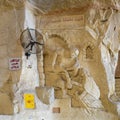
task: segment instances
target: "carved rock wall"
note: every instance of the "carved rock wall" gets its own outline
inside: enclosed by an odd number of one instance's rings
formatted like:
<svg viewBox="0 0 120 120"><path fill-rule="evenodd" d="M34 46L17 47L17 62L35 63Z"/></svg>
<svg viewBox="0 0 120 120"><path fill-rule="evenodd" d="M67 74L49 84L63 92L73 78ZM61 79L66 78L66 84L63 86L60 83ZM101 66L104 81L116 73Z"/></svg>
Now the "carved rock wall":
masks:
<svg viewBox="0 0 120 120"><path fill-rule="evenodd" d="M0 79L0 114L13 114L14 112L14 107L13 103L14 99L14 94L18 88L17 89L17 84L20 78L20 74L21 72L20 70L16 71L11 71L9 68L9 59L12 58L21 58L22 56L22 50L20 45L19 38L21 31L23 27L24 19L24 10L23 5L19 4L22 6L18 9L14 2L14 4L15 6L10 5L10 9L8 6L6 9L6 3L7 5L9 4L5 1L0 1L0 38L0 75L1 76ZM21 62L20 64L22 64Z"/></svg>
<svg viewBox="0 0 120 120"><path fill-rule="evenodd" d="M103 107L104 105L104 110L115 113L116 111L116 107L109 101L108 96L112 90L114 94L114 92L113 88L109 88L109 82L108 77L110 77L105 74L110 74L114 76L114 74L106 70L106 64L102 64L104 63L101 61L105 59L101 56L101 50L103 50L104 49L100 47L100 42L102 42L101 38L98 38L104 34L105 33L101 33L100 29L102 29L102 26L97 28L101 22L100 17L99 19L100 15L95 17L96 26L92 25L90 20L92 19L91 15L86 9L86 12L84 12L79 15L69 15L70 13L65 15L61 14L57 15L39 16L38 19L37 24L43 35L45 40L44 57L44 61L45 67L44 65L45 75L45 85L48 86L54 86L55 88L55 97L58 98L71 98L72 100L71 106L74 107L81 107L85 108L86 106L82 104L78 97L83 96L82 94L86 94L82 91L87 91L89 94L90 85L90 83L93 87L94 88L90 90L91 95L93 92L93 96L98 99L96 99L96 101L100 99L101 103L99 101L97 108L102 103ZM86 84L86 80L88 82L89 86L85 88ZM95 91L97 95L100 94L99 97L95 96L95 92L94 94ZM106 23L103 25L103 29L105 27ZM96 27L96 30L93 29L93 27ZM86 70L87 68L88 73L87 75ZM95 82L92 82L92 78L93 80ZM98 93L97 90L97 86L98 88Z"/></svg>
<svg viewBox="0 0 120 120"><path fill-rule="evenodd" d="M1 54L1 61L4 61L5 63L0 64L2 66L0 82L1 88L0 87L1 99L5 98L6 101L10 107L10 109L5 108L1 100L0 103L0 110L1 114L15 114L12 116L5 116L1 115L0 119L7 120L11 119L14 120L19 120L23 119L27 120L31 119L36 120L42 119L43 120L60 120L73 119L78 120L78 118L86 120L90 119L103 120L109 119L110 120L118 120L118 117L116 103L113 98L115 98L115 81L114 77L115 67L117 63L117 55L119 48L119 20L119 1L114 2L110 0L109 3L104 0L100 1L100 0L87 1L79 0L71 0L59 1L60 7L56 1L41 1L43 0L36 1L28 0L28 2L25 11L25 23L24 28L29 27L35 28L43 35L44 41L44 48L42 52L41 51L41 56L31 55L28 61L25 56L21 54L22 50L20 46L18 41L16 41L17 36L21 33L20 28L22 28L24 20L24 9L11 9L11 6L9 11L6 11L2 14L1 25L5 30L1 32L1 38L4 38L5 40L0 39L1 47L0 49L5 50ZM9 57L18 57L22 57L23 62L22 67L22 71L8 71L8 63L7 61ZM35 109L29 110L25 108L24 103L24 93L28 93L34 95L35 101ZM30 3L32 3L33 8L29 10ZM35 87L39 89L36 94ZM5 19L8 15L10 19ZM50 103L50 105L43 104L45 103ZM4 31L8 31L6 35ZM53 100L55 94L55 101ZM50 8L48 7L51 2ZM37 9L39 5L40 9ZM55 92L53 95L53 90ZM46 100L44 95L46 95ZM41 7L45 6L45 8ZM7 40L11 40L10 42Z"/></svg>

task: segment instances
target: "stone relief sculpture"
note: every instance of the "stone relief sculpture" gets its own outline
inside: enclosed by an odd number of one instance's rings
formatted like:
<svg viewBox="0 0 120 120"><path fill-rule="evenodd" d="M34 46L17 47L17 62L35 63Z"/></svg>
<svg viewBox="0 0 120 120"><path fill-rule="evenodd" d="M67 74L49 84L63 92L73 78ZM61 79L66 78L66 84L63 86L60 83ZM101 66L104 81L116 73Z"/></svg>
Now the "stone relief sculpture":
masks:
<svg viewBox="0 0 120 120"><path fill-rule="evenodd" d="M83 73L85 77L84 80L85 78L85 83L83 84L84 88L84 91L78 96L80 100L84 102L85 105L91 108L102 109L104 108L100 100L99 101L100 96L100 92L99 88L92 77L91 76L89 72L87 72L89 71L83 68L81 68Z"/></svg>
<svg viewBox="0 0 120 120"><path fill-rule="evenodd" d="M105 7L99 9L93 10L91 8L91 10L89 18L90 19L88 25L89 26L87 30L91 35L92 36L97 40L97 43L100 48L101 60L105 70L106 74L107 83L108 91L107 91L106 92L110 101L114 103L116 103L120 100L118 100L115 91L115 70L117 63L118 58L119 44L119 26L120 24L118 18L119 20L119 14L117 8L110 7L106 6L103 6ZM101 94L105 97L102 92L102 90L101 89ZM116 2L116 5L118 5L118 2ZM114 108L113 105L111 108L115 109ZM108 109L110 109L109 107L108 105ZM106 89L107 90L107 87Z"/></svg>
<svg viewBox="0 0 120 120"><path fill-rule="evenodd" d="M81 67L79 70L78 76L76 77L74 76L72 80L73 86L71 90L68 90L68 94L71 96L73 101L76 100L79 102L76 104L74 104L74 101L72 105L73 107L75 106L83 107L87 109L88 108L104 109L104 108L100 100L99 101L100 95L100 91L94 80L91 76L89 72L84 68ZM81 105L82 102L82 106Z"/></svg>
<svg viewBox="0 0 120 120"><path fill-rule="evenodd" d="M49 45L46 45L46 49L50 49L47 47L49 47L52 42L54 47L55 48L50 48L53 50L50 50L54 52L52 54L53 58L53 59L50 64L51 64L51 65L53 72L56 72L58 74L62 71L64 74L66 78L66 82L68 83L66 83L68 88L71 88L72 87L71 80L69 76L69 72L68 74L67 69L71 69L72 68L73 70L73 64L74 65L76 64L77 66L77 61L78 63L77 59L76 59L79 53L79 51L77 50L73 50L73 53L70 52L70 49L66 43L61 37L56 35L52 35L52 40L51 37L50 37L49 41L50 40L50 45L48 40L48 42L45 44L47 44ZM78 67L74 67L74 70L75 68L77 72L77 68ZM79 68L79 65L78 66Z"/></svg>
<svg viewBox="0 0 120 120"><path fill-rule="evenodd" d="M76 50L73 50L71 54L70 58L65 58L65 56L61 56L63 57L60 64L60 68L63 70L58 72L60 73L58 73L60 76L61 80L66 80L66 86L64 85L59 86L59 84L56 86L62 88L63 96L63 97L67 95L67 89L72 89L74 83L75 85L76 83L74 82L75 83L72 82L72 78L70 74L70 70L75 77L78 73L78 71L80 67L80 66L77 56L78 58L79 52L76 48ZM77 85L78 84L79 84L78 82Z"/></svg>
<svg viewBox="0 0 120 120"><path fill-rule="evenodd" d="M65 40L59 36L57 35L52 35L46 42L46 50L44 54L45 64L46 81L46 85L49 86L49 85L54 86L55 90L55 97L58 98L71 98L73 102L72 105L73 107L77 107L92 108L98 108L102 109L104 108L100 100L99 101L100 95L100 91L94 80L91 76L89 72L84 68L80 65L79 56L80 52L78 48L69 46ZM86 59L93 59L93 45L92 48L89 44L86 48ZM49 54L51 55L53 59L48 61L47 62ZM47 78L52 79L52 84L48 82ZM47 63L50 68L50 65L52 69L51 70L47 68ZM50 46L52 43L54 44L52 48L50 48ZM76 103L73 101L77 101L77 103ZM49 48L49 52L47 51ZM57 77L54 76L56 75ZM59 41L59 45L58 43Z"/></svg>

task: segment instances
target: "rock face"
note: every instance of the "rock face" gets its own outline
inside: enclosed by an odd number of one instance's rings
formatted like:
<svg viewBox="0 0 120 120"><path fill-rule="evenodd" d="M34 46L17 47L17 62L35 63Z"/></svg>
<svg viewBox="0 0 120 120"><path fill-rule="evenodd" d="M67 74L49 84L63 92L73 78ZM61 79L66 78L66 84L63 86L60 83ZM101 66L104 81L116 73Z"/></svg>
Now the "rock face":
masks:
<svg viewBox="0 0 120 120"><path fill-rule="evenodd" d="M13 97L14 95L12 89L13 85L12 84L12 79L10 76L8 79L0 89L0 114L9 115L13 114L14 112L13 101Z"/></svg>
<svg viewBox="0 0 120 120"><path fill-rule="evenodd" d="M37 120L39 119L54 120L56 119L63 120L74 118L77 120L81 114L85 120L90 119L101 119L101 112L104 117L103 120L109 119L114 120L118 120L117 107L119 104L119 99L116 95L115 90L115 71L117 64L120 41L119 40L120 24L119 1L107 0L109 1L103 0L64 0L28 0L25 4L25 10L16 3L13 7L13 2L7 1L2 1L3 5L0 22L1 27L0 32L0 51L2 51L0 55L0 66L2 69L0 72L1 77L0 80L0 106L5 110L0 109L1 114L10 114L17 113L15 110L21 111L18 115L13 116L11 120L18 120L24 116L24 119L33 119ZM17 40L17 36L20 35L24 20L24 10L25 12L25 27L36 29L42 34L44 41L44 46L42 49L40 54L32 54L27 60L23 54L23 59L22 71L10 71L8 68L8 59L12 57L22 57L22 50ZM23 105L23 94L32 91L35 96L36 110L27 112ZM51 112L52 108L59 108L59 116ZM6 100L7 104L4 104L2 98ZM9 109L5 109L6 105L9 105ZM7 9L6 5L12 6ZM9 83L9 76L12 76ZM33 37L37 39L35 33ZM9 19L5 18L9 15ZM14 110L12 109L14 104Z"/></svg>
<svg viewBox="0 0 120 120"><path fill-rule="evenodd" d="M13 115L14 111L13 105L12 101L11 101L9 96L5 93L0 93L0 99L1 97L0 102L0 114L5 115Z"/></svg>
<svg viewBox="0 0 120 120"><path fill-rule="evenodd" d="M15 71L11 71L9 68L9 59L12 58L20 58L21 60L22 54L22 50L20 45L19 38L21 30L23 27L24 16L23 9L23 3L19 2L19 3L14 1L14 3L9 1L4 0L6 1L1 0L0 3L0 24L1 27L0 28L0 65L0 86L0 114L4 114L5 115L14 113L14 104L13 106L14 95L18 87L16 87L20 77L21 70Z"/></svg>

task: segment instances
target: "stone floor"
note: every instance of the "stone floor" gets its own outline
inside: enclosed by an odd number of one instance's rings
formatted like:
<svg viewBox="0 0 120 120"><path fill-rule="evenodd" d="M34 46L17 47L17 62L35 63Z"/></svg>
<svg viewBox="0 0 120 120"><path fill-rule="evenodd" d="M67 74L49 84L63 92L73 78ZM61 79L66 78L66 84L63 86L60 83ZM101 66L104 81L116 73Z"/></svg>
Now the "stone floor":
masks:
<svg viewBox="0 0 120 120"><path fill-rule="evenodd" d="M56 99L53 104L49 105L51 106L46 106L41 103L40 102L40 107L35 109L36 110L25 110L25 109L21 112L18 114L16 114L12 116L5 116L1 115L0 118L0 120L118 120L118 117L113 115L113 114L108 113L103 111L97 111L95 110L90 113L88 113L86 109L78 108L71 108L71 100L69 99ZM59 107L60 109L60 113L53 113L53 108L55 107Z"/></svg>

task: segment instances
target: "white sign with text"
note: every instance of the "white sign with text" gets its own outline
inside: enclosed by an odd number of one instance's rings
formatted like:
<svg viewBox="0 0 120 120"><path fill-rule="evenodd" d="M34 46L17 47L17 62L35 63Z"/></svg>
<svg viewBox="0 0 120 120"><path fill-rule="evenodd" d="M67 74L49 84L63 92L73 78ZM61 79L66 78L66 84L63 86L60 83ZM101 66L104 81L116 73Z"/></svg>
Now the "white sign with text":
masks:
<svg viewBox="0 0 120 120"><path fill-rule="evenodd" d="M21 58L10 58L9 61L9 69L12 70L19 70L21 67Z"/></svg>

